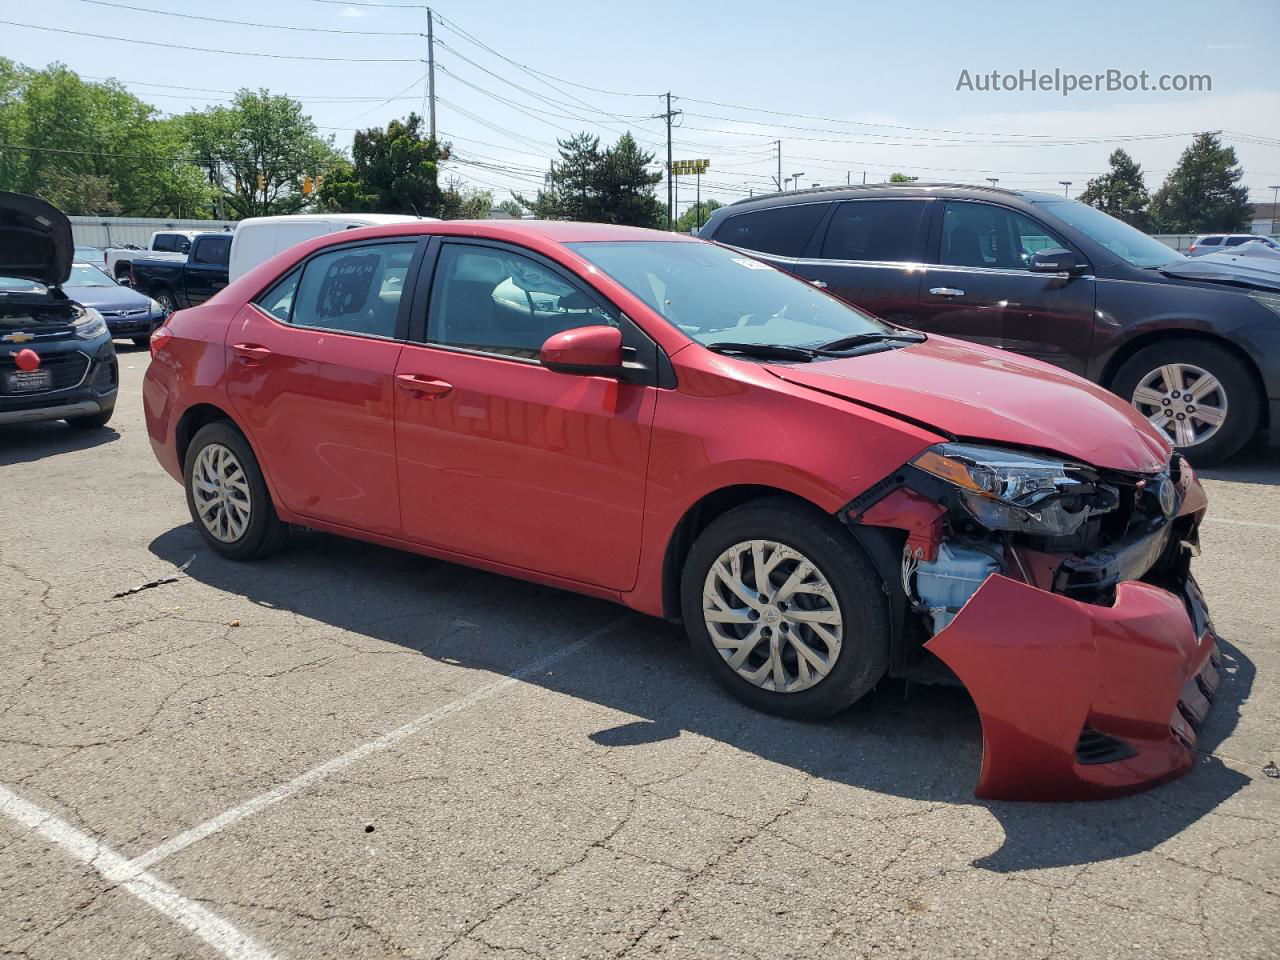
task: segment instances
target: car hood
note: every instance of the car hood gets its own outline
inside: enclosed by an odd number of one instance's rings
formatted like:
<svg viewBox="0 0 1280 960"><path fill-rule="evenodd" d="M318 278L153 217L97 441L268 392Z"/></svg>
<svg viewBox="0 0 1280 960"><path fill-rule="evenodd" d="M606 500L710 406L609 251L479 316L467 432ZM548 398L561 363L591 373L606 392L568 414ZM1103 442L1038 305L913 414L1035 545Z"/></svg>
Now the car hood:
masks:
<svg viewBox="0 0 1280 960"><path fill-rule="evenodd" d="M82 286L67 286L63 288L67 296L86 307L91 307L101 312L107 313L123 310L134 310L149 307L150 298L136 291L123 287L113 285L108 287Z"/></svg>
<svg viewBox="0 0 1280 960"><path fill-rule="evenodd" d="M768 370L784 380L868 406L961 439L1046 450L1093 466L1131 472L1153 473L1166 468L1172 452L1170 444L1130 405L1098 386L1046 364L954 340L931 336L925 343L858 356L793 365L769 365Z"/></svg>
<svg viewBox="0 0 1280 960"><path fill-rule="evenodd" d="M1162 273L1176 278L1211 282L1272 291L1280 290L1280 258L1269 252L1256 253L1250 251L1243 253L1217 253L1173 263L1160 269Z"/></svg>
<svg viewBox="0 0 1280 960"><path fill-rule="evenodd" d="M0 191L0 275L31 280L53 288L66 281L70 274L74 247L70 221L57 208L35 197Z"/></svg>

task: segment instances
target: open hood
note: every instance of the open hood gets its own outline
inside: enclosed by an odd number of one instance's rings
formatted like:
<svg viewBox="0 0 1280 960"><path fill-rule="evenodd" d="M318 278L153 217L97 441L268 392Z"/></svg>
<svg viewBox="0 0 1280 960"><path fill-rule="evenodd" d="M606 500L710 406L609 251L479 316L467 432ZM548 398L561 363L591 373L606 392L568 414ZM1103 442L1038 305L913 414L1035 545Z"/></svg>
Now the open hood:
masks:
<svg viewBox="0 0 1280 960"><path fill-rule="evenodd" d="M69 278L73 257L73 240L70 222L57 208L35 197L0 191L0 275L30 280L51 287L59 286Z"/></svg>
<svg viewBox="0 0 1280 960"><path fill-rule="evenodd" d="M768 365L769 371L782 379L884 411L959 438L994 444L1043 449L1098 467L1150 474L1167 468L1172 448L1134 408L1104 389L1052 366L999 351L932 335L925 343L866 355L794 365Z"/></svg>
<svg viewBox="0 0 1280 960"><path fill-rule="evenodd" d="M1242 253L1221 252L1183 261L1179 261L1161 268L1162 273L1176 278L1212 282L1271 291L1280 291L1280 257L1265 249L1244 251Z"/></svg>

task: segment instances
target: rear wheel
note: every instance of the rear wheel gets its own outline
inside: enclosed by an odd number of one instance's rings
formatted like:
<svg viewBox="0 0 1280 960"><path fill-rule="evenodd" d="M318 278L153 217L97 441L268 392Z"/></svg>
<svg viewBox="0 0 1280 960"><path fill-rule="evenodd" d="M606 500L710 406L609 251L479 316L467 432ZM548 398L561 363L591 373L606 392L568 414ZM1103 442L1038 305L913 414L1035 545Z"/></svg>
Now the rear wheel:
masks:
<svg viewBox="0 0 1280 960"><path fill-rule="evenodd" d="M1135 354L1119 369L1113 384L1114 391L1132 403L1177 449L1196 465L1211 465L1232 456L1248 441L1258 426L1261 404L1256 387L1245 365L1227 350L1215 344L1193 340L1172 340L1146 347Z"/></svg>
<svg viewBox="0 0 1280 960"><path fill-rule="evenodd" d="M232 560L248 560L267 555L279 549L287 539L287 529L277 516L256 457L242 435L229 423L217 422L201 428L192 439L185 458L184 475L188 506L193 520L206 542L219 554Z"/></svg>
<svg viewBox="0 0 1280 960"><path fill-rule="evenodd" d="M738 698L758 709L795 718L818 719L845 709L871 689L887 670L889 630L881 581L850 535L834 519L791 501L762 500L733 510L714 521L697 539L686 560L682 582L682 613L691 644L719 682Z"/></svg>

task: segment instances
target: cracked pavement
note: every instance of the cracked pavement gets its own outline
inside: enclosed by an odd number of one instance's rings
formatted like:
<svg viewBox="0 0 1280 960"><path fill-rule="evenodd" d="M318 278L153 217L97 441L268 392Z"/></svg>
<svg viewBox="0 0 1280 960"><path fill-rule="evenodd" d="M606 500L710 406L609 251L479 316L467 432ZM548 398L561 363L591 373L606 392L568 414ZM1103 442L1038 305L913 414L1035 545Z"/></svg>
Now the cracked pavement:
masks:
<svg viewBox="0 0 1280 960"><path fill-rule="evenodd" d="M460 958L1167 957L1273 958L1280 954L1280 781L1263 773L1278 749L1280 455L1257 450L1205 475L1212 505L1196 570L1226 644L1223 687L1200 737L1200 763L1187 777L1143 795L1089 805L981 803L970 794L980 758L979 725L964 692L887 683L842 717L816 725L758 715L726 698L690 659L680 629L581 597L329 536L303 535L284 555L243 566L214 558L189 525L180 488L155 465L144 433L139 388L147 354L121 349L122 397L111 429L88 437L57 424L0 428L0 638L0 783L130 858L413 720L440 711L439 719L148 866L155 875L282 958ZM218 951L48 842L0 816L0 954L37 960L219 957ZM489 686L595 631L599 637L516 684ZM116 594L173 575L194 554L177 580L117 598Z"/></svg>

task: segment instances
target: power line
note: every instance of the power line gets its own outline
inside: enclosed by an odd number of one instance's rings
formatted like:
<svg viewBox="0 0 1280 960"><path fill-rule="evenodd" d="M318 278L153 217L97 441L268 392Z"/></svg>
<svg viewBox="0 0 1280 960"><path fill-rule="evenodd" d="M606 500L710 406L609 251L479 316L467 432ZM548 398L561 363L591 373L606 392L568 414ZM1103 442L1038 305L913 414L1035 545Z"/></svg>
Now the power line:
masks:
<svg viewBox="0 0 1280 960"><path fill-rule="evenodd" d="M405 31L377 31L312 27L254 22L219 18L173 11L157 10L104 0L76 0L80 2L98 6L132 11L146 14L253 28L351 35L388 36L397 36L417 38L425 36L421 33Z"/></svg>
<svg viewBox="0 0 1280 960"><path fill-rule="evenodd" d="M0 24L27 29L92 38L96 40L106 40L165 48L217 54L275 59L336 62L385 63L424 62L419 58L376 58L330 57L294 54L282 54L207 48L86 32L10 21L0 19Z"/></svg>

